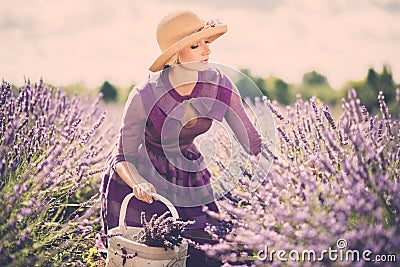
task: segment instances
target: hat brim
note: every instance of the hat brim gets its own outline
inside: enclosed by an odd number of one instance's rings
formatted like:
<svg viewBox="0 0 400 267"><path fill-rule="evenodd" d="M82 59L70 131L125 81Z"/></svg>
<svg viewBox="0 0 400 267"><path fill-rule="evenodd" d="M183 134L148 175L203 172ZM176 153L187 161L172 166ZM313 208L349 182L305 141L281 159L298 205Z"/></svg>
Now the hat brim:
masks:
<svg viewBox="0 0 400 267"><path fill-rule="evenodd" d="M153 63L149 68L150 71L155 72L162 70L164 68L164 64L173 56L181 50L186 47L192 45L198 41L207 38L210 43L222 35L227 31L227 25L221 25L209 27L185 37L170 47L161 54Z"/></svg>

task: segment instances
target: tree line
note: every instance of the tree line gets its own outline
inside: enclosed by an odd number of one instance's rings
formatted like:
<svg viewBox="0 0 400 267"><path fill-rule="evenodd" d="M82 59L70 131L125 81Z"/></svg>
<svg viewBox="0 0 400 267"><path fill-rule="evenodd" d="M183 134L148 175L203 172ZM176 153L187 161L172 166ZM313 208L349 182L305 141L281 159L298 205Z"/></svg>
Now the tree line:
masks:
<svg viewBox="0 0 400 267"><path fill-rule="evenodd" d="M340 105L341 99L347 97L347 91L351 88L355 89L363 105L371 112L376 112L379 108L379 103L377 99L379 91L383 91L389 110L392 114L396 114L399 110L396 100L396 88L400 88L400 84L398 84L394 81L392 72L389 66L384 65L381 72L378 72L373 68L368 69L365 79L357 81L349 81L340 88L334 88L330 85L326 76L314 70L306 73L303 76L301 84L292 84L287 82L280 78L273 76L266 78L252 75L250 69L241 69L240 71L248 77L254 82L264 95L271 99L275 100L282 105L290 105L294 103L298 94L304 99L308 99L315 96L323 102L332 106ZM119 88L106 80L98 90L103 94L103 101L108 102L124 102L127 96L126 89ZM235 83L238 88L244 88L250 90L243 90L245 93L244 97L252 97L259 94L252 92L256 87L248 85L249 79L243 78Z"/></svg>
<svg viewBox="0 0 400 267"><path fill-rule="evenodd" d="M387 104L391 113L395 114L400 111L396 99L396 89L400 88L400 84L398 84L394 81L392 72L389 66L384 65L381 72L377 72L373 67L368 70L365 78L359 81L349 81L340 88L332 88L327 79L324 75L315 71L311 71L304 74L301 84L291 84L286 82L280 78L272 76L265 79L261 77L252 75L248 69L240 70L253 81L265 96L278 102L282 105L290 105L294 103L298 94L304 99L308 99L315 96L323 102L332 106L340 105L342 98L347 98L347 93L350 88L354 88L362 104L370 111L375 112L379 110L379 103L377 99L380 90L383 92ZM248 96L254 95L254 92L248 92ZM239 81L239 84L244 81Z"/></svg>

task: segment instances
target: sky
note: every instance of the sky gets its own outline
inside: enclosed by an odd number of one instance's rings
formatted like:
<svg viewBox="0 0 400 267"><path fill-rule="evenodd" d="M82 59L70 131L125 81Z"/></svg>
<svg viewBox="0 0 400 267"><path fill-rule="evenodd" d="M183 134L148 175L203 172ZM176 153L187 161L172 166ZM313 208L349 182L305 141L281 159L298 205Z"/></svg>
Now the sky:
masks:
<svg viewBox="0 0 400 267"><path fill-rule="evenodd" d="M181 9L191 9L205 20L218 19L228 25L228 32L211 44L212 52L209 60L235 68L249 68L252 74L266 78L272 75L280 77L289 83L300 83L304 73L315 70L327 76L329 83L336 88L342 86L347 80L362 80L371 66L380 72L384 63L390 66L396 83L400 83L400 0L246 0L199 1L189 0L148 0L144 1L130 0L71 0L67 1L53 0L1 0L0 5L0 78L20 86L26 78L37 82L41 77L47 83L63 86L80 83L90 87L98 87L106 80L123 87L143 82L149 74L148 68L160 53L155 36L157 24L168 12Z"/></svg>

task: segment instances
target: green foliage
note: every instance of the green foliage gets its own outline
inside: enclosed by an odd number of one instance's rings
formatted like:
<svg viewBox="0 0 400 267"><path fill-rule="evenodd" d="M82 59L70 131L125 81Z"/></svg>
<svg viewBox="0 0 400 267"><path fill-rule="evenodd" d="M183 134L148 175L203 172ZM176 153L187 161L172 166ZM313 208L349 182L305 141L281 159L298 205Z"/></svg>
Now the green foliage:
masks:
<svg viewBox="0 0 400 267"><path fill-rule="evenodd" d="M290 89L288 84L282 80L281 79L277 79L275 82L274 87L275 94L276 96L276 100L280 103L284 105L289 105L293 100L292 96L290 94Z"/></svg>
<svg viewBox="0 0 400 267"><path fill-rule="evenodd" d="M126 102L128 98L129 94L133 88L134 88L135 84L133 84L128 87L122 87L118 88L119 94L118 93L118 98L117 102L124 105Z"/></svg>
<svg viewBox="0 0 400 267"><path fill-rule="evenodd" d="M325 76L315 71L308 72L304 75L302 84L297 86L292 84L289 84L283 80L277 77L271 76L266 79L257 76L253 76L248 69L241 69L241 72L250 78L250 80L256 84L262 93L264 95L271 99L278 101L281 105L289 105L294 103L297 94L301 94L305 100L314 96L326 103L330 105L334 105L338 103L339 95L329 84ZM247 79L243 79L239 81L237 85L246 88L252 88L247 84L251 82ZM246 92L246 96L254 97L255 93L253 92Z"/></svg>
<svg viewBox="0 0 400 267"><path fill-rule="evenodd" d="M301 85L296 88L296 95L297 93L301 94L303 99L309 99L314 96L315 96L323 102L327 104L332 106L338 104L338 95L337 91L332 88L329 84L327 78L323 75L315 71L310 71L312 72L305 73L303 77L303 81Z"/></svg>
<svg viewBox="0 0 400 267"><path fill-rule="evenodd" d="M263 86L263 79L259 77L255 77L251 75L250 71L247 69L242 69L239 71L245 75L245 76L240 78L235 84L235 85L238 89L243 99L244 98L250 98L253 102L254 104L254 98L256 97L260 97L260 91L256 88L261 86Z"/></svg>
<svg viewBox="0 0 400 267"><path fill-rule="evenodd" d="M83 83L76 83L66 86L62 86L63 89L66 93L68 97L72 97L74 94L78 94L79 96L88 95L95 97L99 96L98 95L98 91L91 88L90 88Z"/></svg>
<svg viewBox="0 0 400 267"><path fill-rule="evenodd" d="M131 90L134 86L134 84L127 87L121 87L113 85L106 81L103 85L98 88L90 88L82 83L77 83L62 87L66 93L68 97L72 97L75 94L79 96L89 95L93 97L98 97L99 93L105 93L100 90L109 86L112 87L111 91L116 90L116 97L112 97L107 100L105 99L106 95L103 95L103 101L107 103L119 103L124 104L126 101ZM109 85L104 86L107 82ZM110 89L104 89L106 91ZM52 87L57 87L56 85Z"/></svg>
<svg viewBox="0 0 400 267"><path fill-rule="evenodd" d="M106 102L116 102L117 100L118 94L117 90L114 85L107 81L106 80L100 88L100 93L104 94L102 99Z"/></svg>
<svg viewBox="0 0 400 267"><path fill-rule="evenodd" d="M252 75L249 69L241 69L240 71L250 79L242 79L236 84L239 88L243 88L244 96L252 98L257 95L254 91L254 86L252 83L256 84L262 93L270 99L273 99L283 105L291 105L296 99L296 95L300 94L305 100L315 96L320 100L331 106L336 106L341 104L340 100L346 97L349 88L354 88L362 103L366 108L372 112L378 112L380 107L376 97L381 90L385 96L390 113L395 115L399 113L400 109L396 102L396 90L400 85L394 82L392 72L388 65L384 65L381 73L376 72L373 68L369 69L365 79L360 81L351 81L345 84L341 89L337 90L330 86L327 78L323 75L314 70L304 74L301 85L297 85L289 84L277 77L273 76L264 79L264 78Z"/></svg>
<svg viewBox="0 0 400 267"><path fill-rule="evenodd" d="M280 104L285 105L289 105L294 102L295 99L294 86L285 82L285 81L279 78L274 76L271 76L264 80L264 84L266 89L266 94L265 94L269 99L273 99L279 102Z"/></svg>
<svg viewBox="0 0 400 267"><path fill-rule="evenodd" d="M328 84L327 78L323 75L318 73L315 71L310 71L312 72L305 73L303 77L303 84L306 85L324 85Z"/></svg>
<svg viewBox="0 0 400 267"><path fill-rule="evenodd" d="M396 88L400 86L394 82L392 72L389 66L384 65L381 73L376 72L372 67L368 70L366 78L360 81L350 81L343 86L340 91L340 96L345 97L346 93L349 88L354 88L356 91L360 99L362 105L366 106L366 108L372 112L378 112L380 108L376 97L381 90L384 95L391 114L396 114L400 111L398 106L396 103Z"/></svg>
<svg viewBox="0 0 400 267"><path fill-rule="evenodd" d="M271 77L267 79L257 76L253 76L248 69L240 69L241 72L249 78L243 78L236 83L236 85L239 89L243 97L250 97L253 101L255 97L260 97L260 90L263 96L267 96L268 98L275 99L281 104L288 105L294 101L295 97L291 92L291 86L281 79L275 77ZM255 84L258 88L258 89L253 85Z"/></svg>

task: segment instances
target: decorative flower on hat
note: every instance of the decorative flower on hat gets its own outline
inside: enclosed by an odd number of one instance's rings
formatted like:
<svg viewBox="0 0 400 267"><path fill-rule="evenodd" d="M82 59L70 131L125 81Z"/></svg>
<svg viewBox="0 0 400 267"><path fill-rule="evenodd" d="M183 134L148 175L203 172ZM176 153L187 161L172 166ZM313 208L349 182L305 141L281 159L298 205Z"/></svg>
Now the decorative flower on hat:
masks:
<svg viewBox="0 0 400 267"><path fill-rule="evenodd" d="M203 28L201 29L204 29L217 26L223 25L223 23L218 19L211 19L207 21L206 21Z"/></svg>

